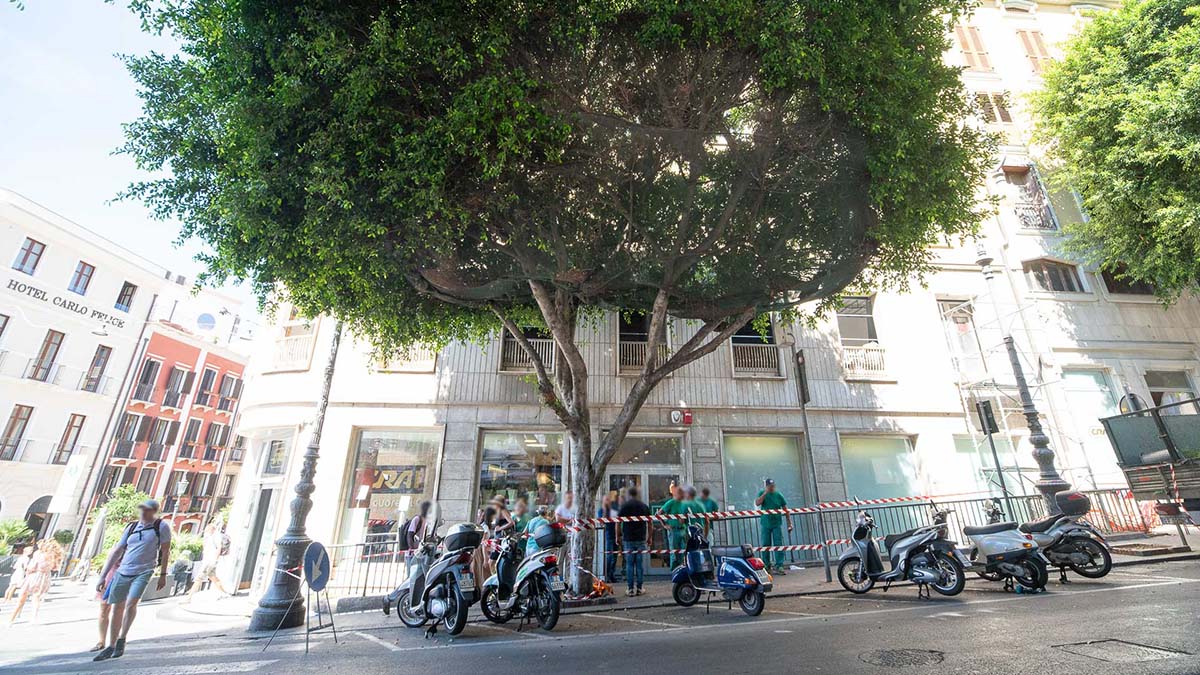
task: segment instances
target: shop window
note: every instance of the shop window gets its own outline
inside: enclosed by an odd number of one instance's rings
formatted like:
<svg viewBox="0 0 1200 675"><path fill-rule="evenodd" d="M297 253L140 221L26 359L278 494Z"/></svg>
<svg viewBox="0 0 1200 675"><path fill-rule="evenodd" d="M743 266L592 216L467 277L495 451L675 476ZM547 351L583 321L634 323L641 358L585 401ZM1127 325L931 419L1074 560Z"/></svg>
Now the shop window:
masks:
<svg viewBox="0 0 1200 675"><path fill-rule="evenodd" d="M609 465L629 465L660 464L677 465L681 463L681 453L682 439L674 436L651 436L629 435L620 444Z"/></svg>
<svg viewBox="0 0 1200 675"><path fill-rule="evenodd" d="M521 433L487 432L483 436L480 471L479 504L483 505L496 494L504 494L512 504L518 497L524 497L531 507L538 505L555 506L559 501L563 488L562 435L553 433Z"/></svg>
<svg viewBox="0 0 1200 675"><path fill-rule="evenodd" d="M799 439L793 436L763 436L726 434L723 439L723 452L725 467L727 509L753 509L755 500L764 486L764 479L771 478L776 482L776 488L791 505L800 505L806 502L802 469Z"/></svg>
<svg viewBox="0 0 1200 675"><path fill-rule="evenodd" d="M907 438L854 436L843 436L841 440L841 452L848 496L865 499L872 498L900 497L922 494L918 479L910 442Z"/></svg>
<svg viewBox="0 0 1200 675"><path fill-rule="evenodd" d="M436 474L436 465L441 439L441 432L417 430L360 430L355 443L353 481L350 486L342 524L342 540L346 542L361 542L368 535L394 532L398 523L417 513L421 502L432 499Z"/></svg>

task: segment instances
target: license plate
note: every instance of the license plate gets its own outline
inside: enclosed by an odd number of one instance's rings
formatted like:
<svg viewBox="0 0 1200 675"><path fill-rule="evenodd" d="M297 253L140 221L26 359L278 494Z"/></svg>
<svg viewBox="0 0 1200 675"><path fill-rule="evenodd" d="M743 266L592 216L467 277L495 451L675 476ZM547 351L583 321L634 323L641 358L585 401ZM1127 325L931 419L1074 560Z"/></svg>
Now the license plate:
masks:
<svg viewBox="0 0 1200 675"><path fill-rule="evenodd" d="M770 578L768 573L760 570L755 572L759 582L765 584L770 582Z"/></svg>
<svg viewBox="0 0 1200 675"><path fill-rule="evenodd" d="M473 574L465 574L460 577L459 585L462 590L473 590L475 587L475 580Z"/></svg>
<svg viewBox="0 0 1200 675"><path fill-rule="evenodd" d="M551 591L564 591L566 588L565 580L564 582L560 577L552 577L550 584Z"/></svg>

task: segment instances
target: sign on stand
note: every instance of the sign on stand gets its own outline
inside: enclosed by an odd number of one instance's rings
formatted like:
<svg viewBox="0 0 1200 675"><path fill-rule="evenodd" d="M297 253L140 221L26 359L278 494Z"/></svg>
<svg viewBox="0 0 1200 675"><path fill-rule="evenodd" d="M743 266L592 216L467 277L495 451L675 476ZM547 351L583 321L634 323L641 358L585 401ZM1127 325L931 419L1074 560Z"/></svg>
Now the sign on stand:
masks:
<svg viewBox="0 0 1200 675"><path fill-rule="evenodd" d="M302 580L306 585L305 594L306 609L305 620L305 654L308 655L311 633L328 628L332 630L335 644L338 643L333 609L326 588L331 575L331 565L326 548L318 542L311 542L305 552L302 564L299 568L281 571L286 574ZM283 619L264 647L264 653L270 645L282 624ZM317 622L313 622L313 596L317 601L315 606ZM302 571L302 576L294 574L297 570ZM292 602L299 598L298 591ZM321 607L324 599L324 611Z"/></svg>

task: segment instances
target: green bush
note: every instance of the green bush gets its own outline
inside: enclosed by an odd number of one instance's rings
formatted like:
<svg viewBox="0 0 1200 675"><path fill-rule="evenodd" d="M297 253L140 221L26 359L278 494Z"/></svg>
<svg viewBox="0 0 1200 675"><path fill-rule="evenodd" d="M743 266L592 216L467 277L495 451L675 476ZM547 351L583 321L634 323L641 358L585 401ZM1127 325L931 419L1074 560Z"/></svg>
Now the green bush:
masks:
<svg viewBox="0 0 1200 675"><path fill-rule="evenodd" d="M13 518L0 520L0 555L7 555L10 551L12 544L27 541L32 539L33 533L27 526L24 520Z"/></svg>
<svg viewBox="0 0 1200 675"><path fill-rule="evenodd" d="M150 497L147 493L137 490L133 484L125 484L114 489L104 507L106 511L105 529L102 550L92 561L93 569L100 570L109 552L118 541L125 526L139 517L137 506ZM93 522L98 517L99 509L95 509L90 516Z"/></svg>
<svg viewBox="0 0 1200 675"><path fill-rule="evenodd" d="M71 530L65 529L57 530L53 535L53 539L66 549L73 541L75 536Z"/></svg>
<svg viewBox="0 0 1200 675"><path fill-rule="evenodd" d="M190 553L191 560L196 561L200 559L203 547L203 540L201 536L189 533L175 533L172 538L171 553L171 564L180 557L181 552L186 551Z"/></svg>

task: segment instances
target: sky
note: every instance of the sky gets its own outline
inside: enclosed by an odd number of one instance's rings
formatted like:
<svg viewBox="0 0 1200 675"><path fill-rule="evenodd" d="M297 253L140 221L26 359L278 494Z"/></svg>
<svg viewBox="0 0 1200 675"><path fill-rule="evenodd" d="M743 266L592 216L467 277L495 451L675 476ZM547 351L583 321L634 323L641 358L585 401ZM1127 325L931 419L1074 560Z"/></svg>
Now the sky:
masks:
<svg viewBox="0 0 1200 675"><path fill-rule="evenodd" d="M202 244L194 241L176 247L180 224L156 220L140 202L114 199L131 182L147 177L128 156L113 154L123 142L122 124L134 120L142 110L135 83L116 55L176 51L171 39L142 33L139 20L121 0L22 0L23 11L8 0L0 0L0 186L18 193L179 274L192 278L204 267L193 259ZM253 311L247 290L226 289L247 302L244 311Z"/></svg>

